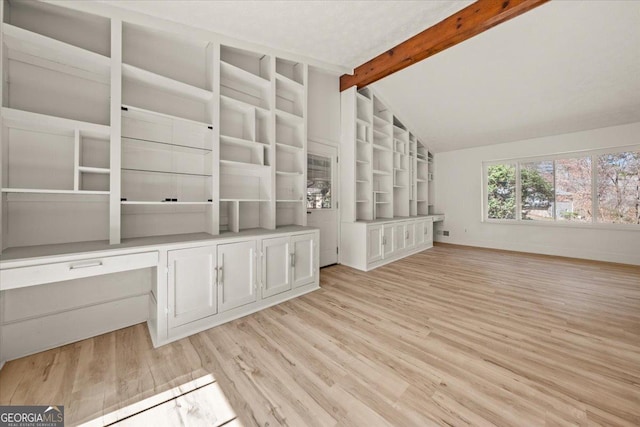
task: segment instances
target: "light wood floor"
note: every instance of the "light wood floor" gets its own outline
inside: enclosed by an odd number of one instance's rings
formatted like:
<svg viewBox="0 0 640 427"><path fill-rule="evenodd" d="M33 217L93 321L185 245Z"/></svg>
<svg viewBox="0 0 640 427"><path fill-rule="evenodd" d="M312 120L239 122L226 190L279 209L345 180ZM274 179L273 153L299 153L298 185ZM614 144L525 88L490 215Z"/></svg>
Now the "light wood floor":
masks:
<svg viewBox="0 0 640 427"><path fill-rule="evenodd" d="M65 404L68 425L89 420L205 376L224 393L237 417L233 425L331 426L336 425L378 426L473 425L531 426L544 425L640 425L640 267L618 265L442 245L366 274L340 265L321 270L322 290L154 350L143 324L7 363L0 373L0 404Z"/></svg>

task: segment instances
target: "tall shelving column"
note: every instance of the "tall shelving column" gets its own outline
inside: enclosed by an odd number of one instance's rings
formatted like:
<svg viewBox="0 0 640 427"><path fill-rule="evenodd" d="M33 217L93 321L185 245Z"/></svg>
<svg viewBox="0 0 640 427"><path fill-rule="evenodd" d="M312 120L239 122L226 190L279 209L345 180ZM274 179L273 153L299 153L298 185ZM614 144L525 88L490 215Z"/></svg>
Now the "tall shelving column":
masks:
<svg viewBox="0 0 640 427"><path fill-rule="evenodd" d="M215 72L214 68L215 46L207 40L193 39L139 25L124 22L122 30L122 49L121 160L121 233L123 238L173 234L202 233L217 234L217 212L214 208L217 148L214 142L215 93L214 89Z"/></svg>
<svg viewBox="0 0 640 427"><path fill-rule="evenodd" d="M378 130L374 128L373 133L372 145L373 149L372 158L373 187L374 201L374 210L373 219L382 218L393 218L394 214L394 186L394 157L393 148L394 144L393 133L393 129L386 125L386 132ZM373 111L381 111L385 110L380 100L374 95L373 98ZM387 115L388 123L392 124L391 117Z"/></svg>
<svg viewBox="0 0 640 427"><path fill-rule="evenodd" d="M307 166L307 124L308 68L306 64L275 57L275 166L276 226L293 225L306 225L306 188Z"/></svg>
<svg viewBox="0 0 640 427"><path fill-rule="evenodd" d="M2 137L1 141L2 181L2 248L67 243L90 240L117 240L117 225L110 221L110 88L111 82L110 19L81 12L65 10L57 6L39 2L5 2L2 6ZM86 36L77 37L86 30Z"/></svg>
<svg viewBox="0 0 640 427"><path fill-rule="evenodd" d="M275 228L272 159L274 98L273 93L273 57L224 45L220 47L220 79L219 84L220 112L219 116L220 166L219 185L220 191L220 230L235 232L245 229L258 228L271 229Z"/></svg>

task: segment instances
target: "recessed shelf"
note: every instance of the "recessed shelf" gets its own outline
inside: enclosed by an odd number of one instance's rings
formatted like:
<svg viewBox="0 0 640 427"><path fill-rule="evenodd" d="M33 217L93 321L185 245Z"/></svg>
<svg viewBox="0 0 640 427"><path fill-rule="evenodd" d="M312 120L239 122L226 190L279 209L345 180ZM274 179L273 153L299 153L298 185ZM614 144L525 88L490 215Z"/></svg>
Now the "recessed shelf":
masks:
<svg viewBox="0 0 640 427"><path fill-rule="evenodd" d="M270 168L268 167L270 166L251 163L241 162L229 160L224 160L222 159L219 161L222 166L226 166L240 168L250 169L265 170Z"/></svg>
<svg viewBox="0 0 640 427"><path fill-rule="evenodd" d="M111 193L108 191L102 191L72 190L46 189L36 189L14 188L2 188L2 193L21 193L44 194L59 194L82 195L107 195Z"/></svg>
<svg viewBox="0 0 640 427"><path fill-rule="evenodd" d="M272 200L268 199L220 199L221 202L269 202Z"/></svg>
<svg viewBox="0 0 640 427"><path fill-rule="evenodd" d="M276 146L284 150L296 152L300 152L304 150L304 148L300 147L298 147L283 143L276 143Z"/></svg>
<svg viewBox="0 0 640 427"><path fill-rule="evenodd" d="M184 202L176 201L178 202L158 201L130 201L121 201L121 205L167 205L171 206L180 205L212 205L214 202Z"/></svg>
<svg viewBox="0 0 640 427"><path fill-rule="evenodd" d="M279 199L275 201L279 203L299 203L303 201L303 199Z"/></svg>
<svg viewBox="0 0 640 427"><path fill-rule="evenodd" d="M356 141L361 144L365 144L365 145L369 144L368 142L361 139L357 138Z"/></svg>
<svg viewBox="0 0 640 427"><path fill-rule="evenodd" d="M249 111L254 109L260 111L264 113L269 113L269 110L259 106L233 98L229 96L224 95L220 95L221 100L221 104L227 103L233 105L237 108L243 111Z"/></svg>
<svg viewBox="0 0 640 427"><path fill-rule="evenodd" d="M370 162L358 159L356 161L357 164L365 165L366 164L370 164Z"/></svg>
<svg viewBox="0 0 640 427"><path fill-rule="evenodd" d="M252 73L225 61L221 60L220 63L220 69L222 77L231 76L239 81L244 84L265 88L270 85L270 81L253 73Z"/></svg>
<svg viewBox="0 0 640 427"><path fill-rule="evenodd" d="M293 126L297 126L305 124L304 123L304 118L288 112L278 109L275 110L277 116L284 122L289 124Z"/></svg>
<svg viewBox="0 0 640 427"><path fill-rule="evenodd" d="M168 146L170 147L174 147L186 152L194 151L204 153L202 154L210 153L212 150L208 148L195 147L179 144L161 141L157 141L148 139L140 138L136 138L122 135L122 141L125 145L127 141L137 141Z"/></svg>
<svg viewBox="0 0 640 427"><path fill-rule="evenodd" d="M424 183L429 182L425 179L419 179L419 178L415 180L419 183Z"/></svg>
<svg viewBox="0 0 640 427"><path fill-rule="evenodd" d="M371 127L371 123L365 120L359 118L355 120L357 123L362 125L364 126Z"/></svg>
<svg viewBox="0 0 640 427"><path fill-rule="evenodd" d="M389 192L388 191L374 190L373 189L373 193L376 194L389 194Z"/></svg>
<svg viewBox="0 0 640 427"><path fill-rule="evenodd" d="M378 175L387 176L392 174L389 172L384 171L380 170L375 170L374 168L373 173L374 175Z"/></svg>
<svg viewBox="0 0 640 427"><path fill-rule="evenodd" d="M123 168L120 170L127 172L135 172L152 173L165 174L176 175L195 176L209 178L211 178L212 174L205 174L191 173L172 171L153 170L149 169L127 168Z"/></svg>
<svg viewBox="0 0 640 427"><path fill-rule="evenodd" d="M280 171L276 171L276 175L291 176L300 176L304 174L301 172L296 172Z"/></svg>
<svg viewBox="0 0 640 427"><path fill-rule="evenodd" d="M367 180L356 180L357 183L369 183L369 181Z"/></svg>
<svg viewBox="0 0 640 427"><path fill-rule="evenodd" d="M57 64L62 64L67 67L69 72L73 72L73 69L81 69L100 76L104 79L109 77L111 63L110 58L27 30L3 22L2 27L4 38L4 44L8 47L10 51L15 51L38 58L42 58ZM12 54L8 53L11 59Z"/></svg>
<svg viewBox="0 0 640 427"><path fill-rule="evenodd" d="M85 166L79 166L78 169L81 172L85 173L102 174L110 174L110 169L106 168L89 167Z"/></svg>
<svg viewBox="0 0 640 427"><path fill-rule="evenodd" d="M390 152L393 151L389 148L374 143L373 145L372 143L373 148L377 150L382 151Z"/></svg>
<svg viewBox="0 0 640 427"><path fill-rule="evenodd" d="M384 138L389 138L393 137L389 134L382 132L377 129L374 128L373 130L374 134L376 134L381 137Z"/></svg>
<svg viewBox="0 0 640 427"><path fill-rule="evenodd" d="M123 104L122 107L127 110L137 111L149 114L157 115L157 116L179 121L189 123L205 126L209 128L213 128L212 124L204 122L188 119L168 114L146 109L138 107L128 104Z"/></svg>
<svg viewBox="0 0 640 427"><path fill-rule="evenodd" d="M356 203L369 203L369 200L357 200Z"/></svg>
<svg viewBox="0 0 640 427"><path fill-rule="evenodd" d="M181 96L198 100L205 102L210 100L213 96L213 92L193 86L131 65L122 63L122 74L123 78L127 78L140 83L151 86L159 90L172 93Z"/></svg>
<svg viewBox="0 0 640 427"><path fill-rule="evenodd" d="M220 135L221 142L233 144L253 148L269 148L269 146L260 142L257 142L244 139L224 135Z"/></svg>
<svg viewBox="0 0 640 427"><path fill-rule="evenodd" d="M2 116L5 126L23 128L33 130L56 130L73 136L75 130L78 130L85 136L101 139L105 139L110 137L110 127L103 125L79 121L25 111L6 107L2 107Z"/></svg>
<svg viewBox="0 0 640 427"><path fill-rule="evenodd" d="M281 74L277 73L276 74L276 79L279 81L286 87L290 90L294 91L301 92L304 90L304 86L301 84Z"/></svg>

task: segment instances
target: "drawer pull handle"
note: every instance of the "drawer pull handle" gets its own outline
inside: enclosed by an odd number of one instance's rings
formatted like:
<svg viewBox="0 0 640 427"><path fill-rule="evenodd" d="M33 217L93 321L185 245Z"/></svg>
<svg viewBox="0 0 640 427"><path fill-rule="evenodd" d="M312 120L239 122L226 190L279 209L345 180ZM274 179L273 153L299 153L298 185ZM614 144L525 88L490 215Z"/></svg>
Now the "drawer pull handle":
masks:
<svg viewBox="0 0 640 427"><path fill-rule="evenodd" d="M94 267L98 267L103 265L103 261L93 261L91 262L74 264L70 265L69 268L71 270L87 268Z"/></svg>

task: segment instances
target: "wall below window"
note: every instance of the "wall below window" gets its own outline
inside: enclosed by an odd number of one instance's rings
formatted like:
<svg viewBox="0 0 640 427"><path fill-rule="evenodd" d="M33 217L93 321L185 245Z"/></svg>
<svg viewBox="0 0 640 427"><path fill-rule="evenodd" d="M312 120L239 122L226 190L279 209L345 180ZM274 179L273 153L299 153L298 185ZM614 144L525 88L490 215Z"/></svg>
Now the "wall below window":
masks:
<svg viewBox="0 0 640 427"><path fill-rule="evenodd" d="M435 159L435 186L436 212L445 214L445 222L438 227L434 237L435 241L466 245L589 259L640 265L640 229L636 231L534 224L499 224L482 222L482 162L486 161L555 154L576 151L640 144L640 122L625 125L468 149L437 153ZM450 232L448 237L441 234L444 229Z"/></svg>

